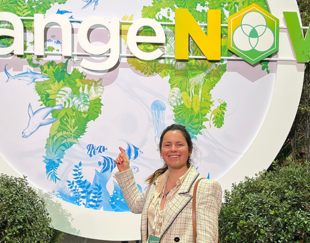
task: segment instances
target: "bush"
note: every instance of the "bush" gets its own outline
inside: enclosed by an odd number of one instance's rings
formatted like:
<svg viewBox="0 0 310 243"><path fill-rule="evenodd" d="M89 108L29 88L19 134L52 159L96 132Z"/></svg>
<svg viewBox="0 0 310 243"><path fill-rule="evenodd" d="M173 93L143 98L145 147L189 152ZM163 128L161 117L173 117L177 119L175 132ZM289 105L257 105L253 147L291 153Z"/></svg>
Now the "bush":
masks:
<svg viewBox="0 0 310 243"><path fill-rule="evenodd" d="M301 164L295 164L291 162L287 166L281 167L277 167L271 172L262 171L254 178L246 178L244 182L240 182L238 185L234 184L231 192L225 190L225 198L219 218L219 229L221 242L250 242L248 243L262 242L266 243L271 242L287 242L291 243L294 242L303 243L310 242L310 173L307 169L309 165Z"/></svg>
<svg viewBox="0 0 310 243"><path fill-rule="evenodd" d="M45 203L28 184L26 177L22 178L16 178L0 174L0 242L15 243L19 243L50 242L55 233L53 229L49 227L51 220L47 211L45 208Z"/></svg>

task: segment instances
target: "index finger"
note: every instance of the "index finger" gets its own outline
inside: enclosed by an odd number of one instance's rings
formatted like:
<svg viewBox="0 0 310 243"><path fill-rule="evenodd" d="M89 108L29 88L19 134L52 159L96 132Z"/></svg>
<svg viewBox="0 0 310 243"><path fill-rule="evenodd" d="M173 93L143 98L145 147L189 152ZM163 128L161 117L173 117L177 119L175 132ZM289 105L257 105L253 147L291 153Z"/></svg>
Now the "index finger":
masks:
<svg viewBox="0 0 310 243"><path fill-rule="evenodd" d="M119 146L119 149L123 155L127 155L121 146L120 148Z"/></svg>

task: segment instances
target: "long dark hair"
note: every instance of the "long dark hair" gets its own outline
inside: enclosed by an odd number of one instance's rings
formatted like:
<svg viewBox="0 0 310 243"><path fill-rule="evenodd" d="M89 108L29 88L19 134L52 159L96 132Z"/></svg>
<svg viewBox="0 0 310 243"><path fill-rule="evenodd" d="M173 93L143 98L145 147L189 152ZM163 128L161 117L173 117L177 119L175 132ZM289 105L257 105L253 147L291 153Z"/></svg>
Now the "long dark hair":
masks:
<svg viewBox="0 0 310 243"><path fill-rule="evenodd" d="M164 136L168 131L180 131L184 137L187 143L188 148L188 152L192 152L193 148L193 143L189 133L188 132L185 126L178 124L172 124L164 129L160 137L159 147L159 151L161 152L162 144ZM156 171L146 179L146 183L147 182L150 184L154 182L157 178L165 172L167 171L168 167L165 163L164 166ZM190 155L187 161L187 167L189 167L191 162L191 160Z"/></svg>

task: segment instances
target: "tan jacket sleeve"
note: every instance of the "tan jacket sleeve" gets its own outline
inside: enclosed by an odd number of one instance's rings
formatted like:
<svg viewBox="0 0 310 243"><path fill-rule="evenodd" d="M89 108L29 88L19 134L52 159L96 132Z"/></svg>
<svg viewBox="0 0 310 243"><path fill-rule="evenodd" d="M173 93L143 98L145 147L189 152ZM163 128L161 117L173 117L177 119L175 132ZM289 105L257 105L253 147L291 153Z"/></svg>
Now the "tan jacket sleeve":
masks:
<svg viewBox="0 0 310 243"><path fill-rule="evenodd" d="M199 183L197 197L199 194L199 198L197 198L197 243L218 243L218 216L220 212L221 208L222 200L222 189L219 183L215 181L206 180L202 180L201 186Z"/></svg>
<svg viewBox="0 0 310 243"><path fill-rule="evenodd" d="M121 189L125 199L132 213L139 214L141 214L147 197L148 192L150 187L149 187L144 191L141 193L138 188L135 181L132 170L128 168L128 170L122 172L118 172L113 175L116 179Z"/></svg>

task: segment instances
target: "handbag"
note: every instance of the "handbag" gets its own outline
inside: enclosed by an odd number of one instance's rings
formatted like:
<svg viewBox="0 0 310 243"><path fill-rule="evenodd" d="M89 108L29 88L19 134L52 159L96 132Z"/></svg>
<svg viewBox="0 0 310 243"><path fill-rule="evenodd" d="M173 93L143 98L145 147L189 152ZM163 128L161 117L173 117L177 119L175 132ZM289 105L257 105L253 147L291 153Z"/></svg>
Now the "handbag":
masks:
<svg viewBox="0 0 310 243"><path fill-rule="evenodd" d="M205 178L200 178L195 184L194 188L193 197L192 214L193 231L194 243L196 243L197 233L196 211L196 197L198 185L198 183L203 179ZM218 236L218 243L220 243L220 239Z"/></svg>

